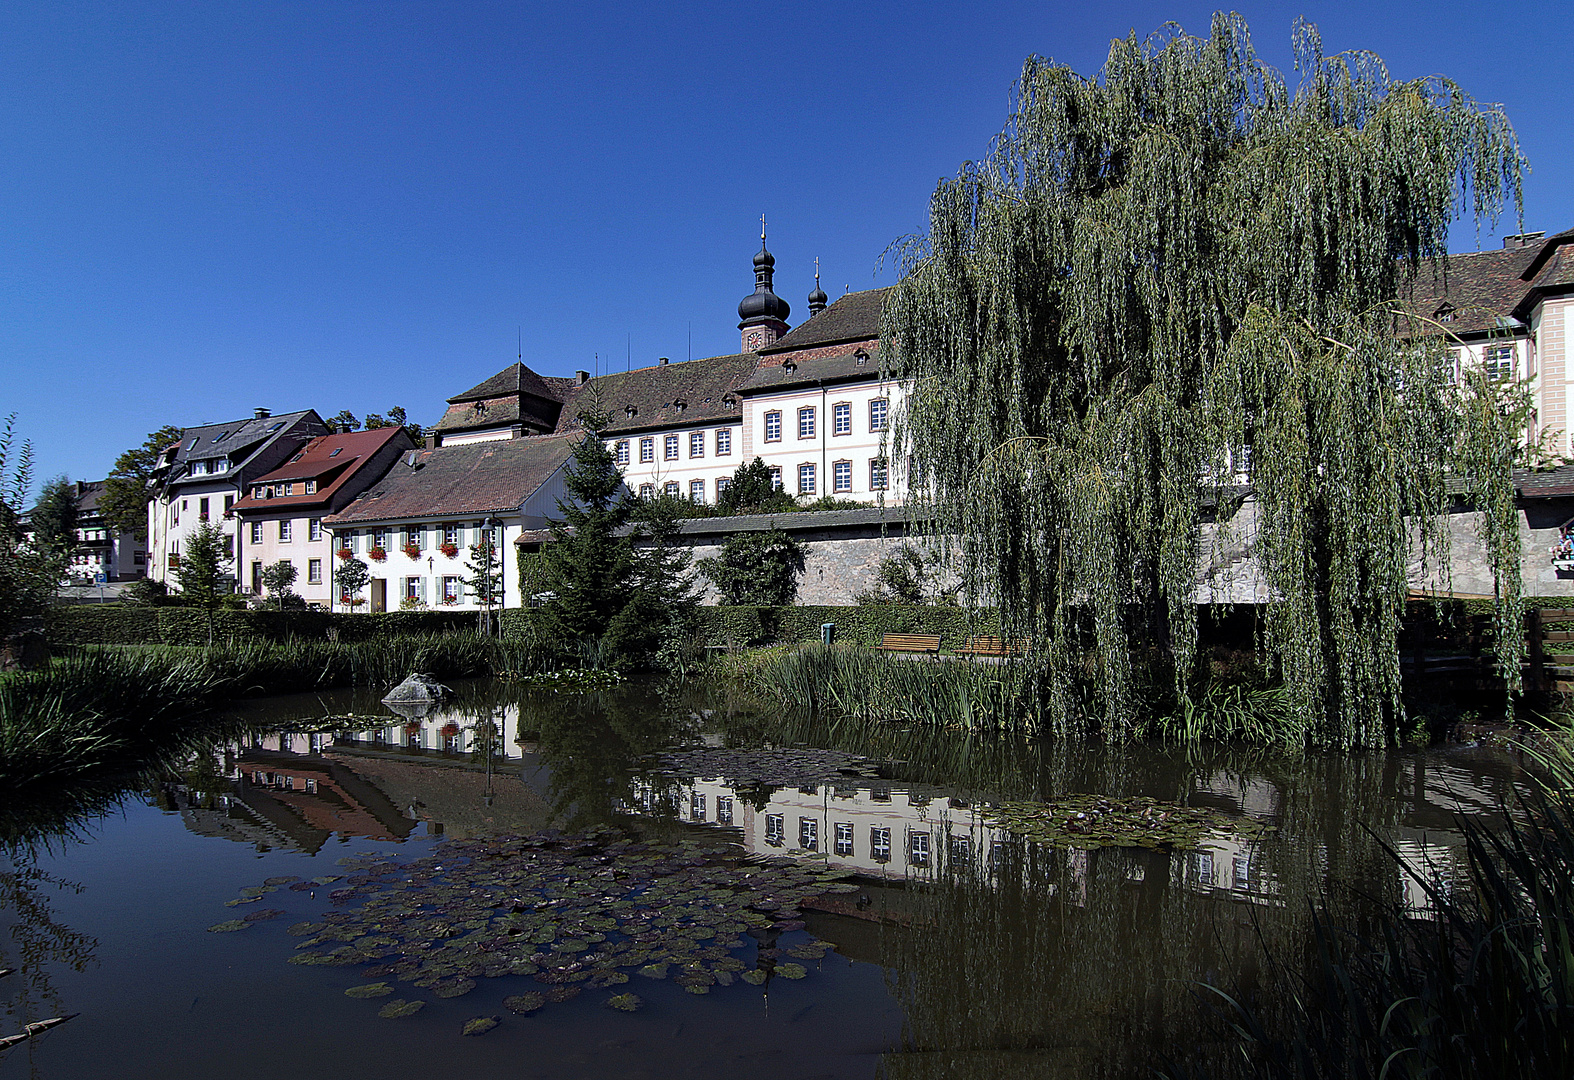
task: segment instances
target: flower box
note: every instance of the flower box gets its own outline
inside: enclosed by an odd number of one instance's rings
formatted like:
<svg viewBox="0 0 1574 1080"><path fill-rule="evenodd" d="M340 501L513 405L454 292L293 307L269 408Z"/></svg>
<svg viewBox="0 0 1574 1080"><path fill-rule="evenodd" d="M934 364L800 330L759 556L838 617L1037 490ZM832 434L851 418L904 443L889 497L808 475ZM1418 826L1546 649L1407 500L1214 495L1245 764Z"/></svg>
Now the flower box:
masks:
<svg viewBox="0 0 1574 1080"><path fill-rule="evenodd" d="M375 546L368 550L368 557L375 561L381 562L385 560L387 556L386 550L381 547Z"/></svg>
<svg viewBox="0 0 1574 1080"><path fill-rule="evenodd" d="M346 546L336 551L337 557L344 561L348 561L354 557L354 552Z"/></svg>
<svg viewBox="0 0 1574 1080"><path fill-rule="evenodd" d="M456 605L460 602L458 597L454 597L444 596L440 601L441 605L450 606Z"/></svg>
<svg viewBox="0 0 1574 1080"><path fill-rule="evenodd" d="M423 551L417 543L409 543L404 546L403 550L407 557L411 559L418 559Z"/></svg>
<svg viewBox="0 0 1574 1080"><path fill-rule="evenodd" d="M456 557L459 550L457 545L449 543L443 543L439 549L445 557L452 558Z"/></svg>

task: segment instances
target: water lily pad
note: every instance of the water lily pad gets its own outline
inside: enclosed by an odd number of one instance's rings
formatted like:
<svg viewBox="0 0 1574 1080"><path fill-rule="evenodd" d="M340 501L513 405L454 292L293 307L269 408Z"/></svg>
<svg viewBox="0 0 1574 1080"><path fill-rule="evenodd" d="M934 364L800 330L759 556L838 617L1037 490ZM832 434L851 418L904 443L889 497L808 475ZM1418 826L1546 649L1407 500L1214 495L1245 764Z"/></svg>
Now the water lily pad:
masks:
<svg viewBox="0 0 1574 1080"><path fill-rule="evenodd" d="M549 1002L558 1003L566 1001L578 995L581 991L581 987L576 985L570 986L556 986L545 992Z"/></svg>
<svg viewBox="0 0 1574 1080"><path fill-rule="evenodd" d="M242 897L226 901L224 905L232 907L258 903L262 898L260 895L253 897Z"/></svg>
<svg viewBox="0 0 1574 1080"><path fill-rule="evenodd" d="M378 1016L382 1018L402 1018L411 1016L422 1009L427 1003L423 1000L413 1000L395 999L386 1003L379 1009Z"/></svg>
<svg viewBox="0 0 1574 1080"><path fill-rule="evenodd" d="M739 976L742 980L753 985L762 985L768 978L766 971L756 968L742 972Z"/></svg>
<svg viewBox="0 0 1574 1080"><path fill-rule="evenodd" d="M386 982L378 982L376 983L352 987L344 991L345 995L354 998L373 998L386 996L394 992L394 987Z"/></svg>
<svg viewBox="0 0 1574 1080"><path fill-rule="evenodd" d="M473 990L478 985L474 979L466 978L461 978L454 980L437 983L432 987L434 996L447 999L462 996Z"/></svg>
<svg viewBox="0 0 1574 1080"><path fill-rule="evenodd" d="M668 969L668 964L664 963L653 963L640 968L637 973L642 976L653 979L663 979L667 977Z"/></svg>
<svg viewBox="0 0 1574 1080"><path fill-rule="evenodd" d="M209 932L233 932L246 929L253 924L243 920L231 920L218 923L207 928Z"/></svg>
<svg viewBox="0 0 1574 1080"><path fill-rule="evenodd" d="M632 1012L639 1010L643 1004L643 1000L638 996L632 993L623 993L609 998L605 1005L619 1011Z"/></svg>
<svg viewBox="0 0 1574 1080"><path fill-rule="evenodd" d="M497 1027L500 1022L500 1017L476 1017L465 1022L462 1029L462 1035L469 1036L482 1035Z"/></svg>
<svg viewBox="0 0 1574 1080"><path fill-rule="evenodd" d="M273 919L286 913L278 909L268 909L250 912L243 916L243 921L250 923L265 921Z"/></svg>
<svg viewBox="0 0 1574 1080"><path fill-rule="evenodd" d="M276 876L265 879L263 883L266 886L280 886L289 884L301 880L298 875L290 875L288 876Z"/></svg>
<svg viewBox="0 0 1574 1080"><path fill-rule="evenodd" d="M312 935L323 929L327 924L304 921L291 925L285 932L290 935L300 937Z"/></svg>
<svg viewBox="0 0 1574 1080"><path fill-rule="evenodd" d="M775 969L777 975L790 980L802 979L807 975L807 971L802 965L794 963L788 963L779 965Z"/></svg>
<svg viewBox="0 0 1574 1080"><path fill-rule="evenodd" d="M547 1000L546 995L536 992L527 992L525 993L504 998L503 1005L510 1011L520 1015L527 1015L536 1011L543 1007Z"/></svg>

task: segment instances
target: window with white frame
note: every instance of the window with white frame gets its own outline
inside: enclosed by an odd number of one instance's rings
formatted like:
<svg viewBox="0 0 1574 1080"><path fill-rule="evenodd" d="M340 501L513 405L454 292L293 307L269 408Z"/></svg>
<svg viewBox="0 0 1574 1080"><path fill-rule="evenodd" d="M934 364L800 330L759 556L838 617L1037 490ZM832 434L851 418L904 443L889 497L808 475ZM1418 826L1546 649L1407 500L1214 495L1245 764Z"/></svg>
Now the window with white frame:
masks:
<svg viewBox="0 0 1574 1080"><path fill-rule="evenodd" d="M304 494L315 494L317 490L317 481L314 479L309 479L304 482Z"/></svg>
<svg viewBox="0 0 1574 1080"><path fill-rule="evenodd" d="M805 851L818 851L818 822L815 818L800 817L799 822L800 829L799 834L799 848Z"/></svg>
<svg viewBox="0 0 1574 1080"><path fill-rule="evenodd" d="M1510 381L1515 378L1515 348L1512 344L1490 346L1486 348L1483 355L1483 369L1486 379L1493 382Z"/></svg>
<svg viewBox="0 0 1574 1080"><path fill-rule="evenodd" d="M640 442L639 459L641 463L650 463L654 461L654 437L641 437Z"/></svg>
<svg viewBox="0 0 1574 1080"><path fill-rule="evenodd" d="M811 463L802 463L798 468L798 493L801 495L816 494L816 466Z"/></svg>
<svg viewBox="0 0 1574 1080"><path fill-rule="evenodd" d="M461 526L457 523L450 522L443 525L443 544L457 547L461 542Z"/></svg>
<svg viewBox="0 0 1574 1080"><path fill-rule="evenodd" d="M700 792L692 792L691 797L691 821L698 822L703 822L707 820L706 795Z"/></svg>
<svg viewBox="0 0 1574 1080"><path fill-rule="evenodd" d="M647 500L654 499L655 495L655 485L652 483L642 483L639 487L639 498Z"/></svg>
<svg viewBox="0 0 1574 1080"><path fill-rule="evenodd" d="M850 435L852 430L851 411L851 404L847 402L833 404L833 436L839 436Z"/></svg>
<svg viewBox="0 0 1574 1080"><path fill-rule="evenodd" d="M765 814L765 844L779 848L784 842L784 814Z"/></svg>
<svg viewBox="0 0 1574 1080"><path fill-rule="evenodd" d="M888 483L888 469L886 460L882 458L871 459L869 466L869 475L870 491L882 491L887 489Z"/></svg>
<svg viewBox="0 0 1574 1080"><path fill-rule="evenodd" d="M263 523L259 521L250 522L249 534L250 532L250 543L255 544L261 544L263 541Z"/></svg>
<svg viewBox="0 0 1574 1080"><path fill-rule="evenodd" d="M323 566L321 558L314 558L308 560L308 584L323 584Z"/></svg>
<svg viewBox="0 0 1574 1080"><path fill-rule="evenodd" d="M697 504L703 504L705 501L705 481L701 479L690 480L690 502Z"/></svg>
<svg viewBox="0 0 1574 1080"><path fill-rule="evenodd" d="M909 834L908 857L909 865L922 867L929 865L930 857L930 835L926 832L915 831Z"/></svg>
<svg viewBox="0 0 1574 1080"><path fill-rule="evenodd" d="M676 499L680 497L680 485L677 480L668 481L664 484L663 493L667 497Z"/></svg>
<svg viewBox="0 0 1574 1080"><path fill-rule="evenodd" d="M972 857L972 845L971 838L966 836L950 836L948 847L948 861L954 867L965 865L971 863Z"/></svg>
<svg viewBox="0 0 1574 1080"><path fill-rule="evenodd" d="M839 823L835 823L835 854L840 857L851 857L854 852L854 827L852 823Z"/></svg>
<svg viewBox="0 0 1574 1080"><path fill-rule="evenodd" d="M445 604L458 604L462 597L462 583L460 578L456 576L445 576L442 580L442 599Z"/></svg>
<svg viewBox="0 0 1574 1080"><path fill-rule="evenodd" d="M382 549L386 551L388 544L389 532L385 529L374 529L371 534L373 546Z"/></svg>
<svg viewBox="0 0 1574 1080"><path fill-rule="evenodd" d="M347 530L341 534L340 543L342 548L353 553L358 551L359 541L359 533L355 530Z"/></svg>
<svg viewBox="0 0 1574 1080"><path fill-rule="evenodd" d="M731 483L731 477L718 477L716 480L716 493L717 501L720 502Z"/></svg>
<svg viewBox="0 0 1574 1080"><path fill-rule="evenodd" d="M424 601L425 591L424 584L424 578L411 576L404 579L405 586L404 599L417 602Z"/></svg>
<svg viewBox="0 0 1574 1080"><path fill-rule="evenodd" d="M784 486L782 468L779 466L769 466L773 490L778 491L783 490Z"/></svg>
<svg viewBox="0 0 1574 1080"><path fill-rule="evenodd" d="M715 431L715 455L720 456L729 456L732 448L732 433L730 428L722 428Z"/></svg>
<svg viewBox="0 0 1574 1080"><path fill-rule="evenodd" d="M615 443L614 450L614 455L616 463L620 466L627 466L630 462L630 449L628 440L620 440Z"/></svg>
<svg viewBox="0 0 1574 1080"><path fill-rule="evenodd" d="M769 442L776 442L782 439L782 415L780 411L772 410L764 413L764 441Z"/></svg>
<svg viewBox="0 0 1574 1080"><path fill-rule="evenodd" d="M878 397L870 400L869 408L870 432L878 432L886 430L888 419L889 400L883 397Z"/></svg>
<svg viewBox="0 0 1574 1080"><path fill-rule="evenodd" d="M833 462L833 492L850 492L852 488L852 461L843 461Z"/></svg>
<svg viewBox="0 0 1574 1080"><path fill-rule="evenodd" d="M718 824L730 826L733 822L733 796L718 795L716 802L716 820Z"/></svg>
<svg viewBox="0 0 1574 1080"><path fill-rule="evenodd" d="M890 842L891 838L889 827L872 827L870 831L871 849L871 857L873 861L881 863L888 862L891 856Z"/></svg>
<svg viewBox="0 0 1574 1080"><path fill-rule="evenodd" d="M292 541L292 519L281 519L278 523L278 538L281 543Z"/></svg>
<svg viewBox="0 0 1574 1080"><path fill-rule="evenodd" d="M689 458L703 458L705 455L705 444L706 440L704 431L696 431L690 433L689 440Z"/></svg>
<svg viewBox="0 0 1574 1080"><path fill-rule="evenodd" d="M673 461L679 460L679 436L675 434L671 434L664 437L664 460Z"/></svg>
<svg viewBox="0 0 1574 1080"><path fill-rule="evenodd" d="M313 518L308 520L308 534L309 540L314 542L323 540L324 534L321 519Z"/></svg>
<svg viewBox="0 0 1574 1080"><path fill-rule="evenodd" d="M812 406L807 406L799 409L797 414L798 418L798 438L803 439L811 439L815 437L816 431L816 409Z"/></svg>

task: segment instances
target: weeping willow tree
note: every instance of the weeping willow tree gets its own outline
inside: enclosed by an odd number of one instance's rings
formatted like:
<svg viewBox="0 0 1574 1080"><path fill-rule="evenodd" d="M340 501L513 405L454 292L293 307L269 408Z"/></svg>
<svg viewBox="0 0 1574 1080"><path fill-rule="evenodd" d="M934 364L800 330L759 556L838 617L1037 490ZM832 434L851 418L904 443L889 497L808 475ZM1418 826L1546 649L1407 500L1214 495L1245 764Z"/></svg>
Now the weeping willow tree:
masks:
<svg viewBox="0 0 1574 1080"><path fill-rule="evenodd" d="M957 536L964 580L988 582L1007 634L1030 640L1040 724L1047 729L1131 732L1141 710L1164 698L1188 700L1198 685L1197 582L1248 482L1252 551L1269 604L1261 649L1321 744L1372 745L1392 739L1400 708L1397 636L1407 596L1406 558L1446 566L1443 514L1458 485L1483 513L1482 536L1501 584L1503 628L1518 618L1518 542L1508 465L1515 433L1441 375L1448 342L1408 311L1410 288L1422 267L1442 268L1452 220L1493 221L1509 202L1518 212L1524 163L1507 118L1441 77L1396 82L1372 54L1324 55L1315 27L1296 25L1297 86L1258 58L1240 17L1217 14L1207 39L1168 28L1152 38L1117 40L1096 79L1035 57L1026 62L1008 123L988 154L936 188L928 233L897 244L904 277L886 302L882 332L892 371L912 388L896 446L923 467L914 494L940 532ZM1502 662L1516 684L1518 633L1506 632Z"/></svg>

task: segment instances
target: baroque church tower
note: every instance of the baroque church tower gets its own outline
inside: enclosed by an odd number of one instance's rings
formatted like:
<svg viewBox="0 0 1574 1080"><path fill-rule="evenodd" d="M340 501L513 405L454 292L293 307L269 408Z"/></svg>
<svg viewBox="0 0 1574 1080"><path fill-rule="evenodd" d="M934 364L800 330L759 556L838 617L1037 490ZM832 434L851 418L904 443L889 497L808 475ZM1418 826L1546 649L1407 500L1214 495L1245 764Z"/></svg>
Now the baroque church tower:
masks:
<svg viewBox="0 0 1574 1080"><path fill-rule="evenodd" d="M774 259L765 246L766 236L765 221L762 216L762 249L753 259L756 277L756 291L739 302L738 311L740 318L741 352L753 352L770 345L786 334L789 328L787 319L790 314L790 305L773 292Z"/></svg>

